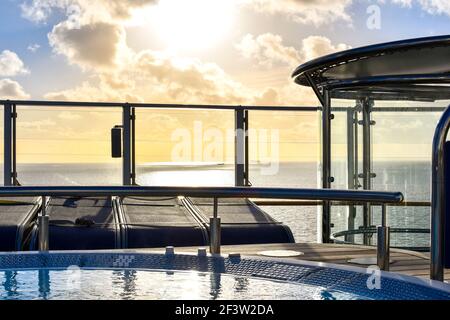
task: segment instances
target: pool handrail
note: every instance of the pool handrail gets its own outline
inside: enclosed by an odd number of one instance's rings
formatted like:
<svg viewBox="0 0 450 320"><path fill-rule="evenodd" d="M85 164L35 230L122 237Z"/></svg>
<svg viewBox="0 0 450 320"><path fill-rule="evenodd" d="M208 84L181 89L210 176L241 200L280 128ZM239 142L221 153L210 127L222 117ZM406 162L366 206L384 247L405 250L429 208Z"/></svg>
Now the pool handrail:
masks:
<svg viewBox="0 0 450 320"><path fill-rule="evenodd" d="M285 188L263 187L219 187L215 186L199 187L171 186L5 186L0 188L0 197L12 196L16 197L35 196L85 196L83 197L96 196L180 196L199 197L222 198L256 198L320 200L335 201L370 202L376 204L398 203L403 201L403 194L400 192L394 192L363 190L316 189L306 188Z"/></svg>
<svg viewBox="0 0 450 320"><path fill-rule="evenodd" d="M434 280L444 281L444 258L445 250L444 246L445 228L445 204L446 200L445 187L445 172L444 168L445 160L445 155L444 148L447 136L450 126L450 104L444 111L439 120L434 133L432 148L432 161L431 196L431 234L430 257L430 278Z"/></svg>
<svg viewBox="0 0 450 320"><path fill-rule="evenodd" d="M218 198L267 198L332 201L349 201L382 205L382 217L381 226L377 227L378 240L377 245L377 263L381 270L389 270L389 228L386 224L386 205L390 203L397 203L402 202L404 198L402 192L396 192L353 190L325 189L290 188L256 187L190 187L168 186L5 186L0 188L0 197L15 196L13 197L36 196L42 197L42 211L38 219L39 223L39 251L49 251L49 217L46 212L47 197L77 196L82 197L109 196L170 196L203 197L213 198L213 215L210 219L210 254L220 254L221 246L221 224L218 212Z"/></svg>

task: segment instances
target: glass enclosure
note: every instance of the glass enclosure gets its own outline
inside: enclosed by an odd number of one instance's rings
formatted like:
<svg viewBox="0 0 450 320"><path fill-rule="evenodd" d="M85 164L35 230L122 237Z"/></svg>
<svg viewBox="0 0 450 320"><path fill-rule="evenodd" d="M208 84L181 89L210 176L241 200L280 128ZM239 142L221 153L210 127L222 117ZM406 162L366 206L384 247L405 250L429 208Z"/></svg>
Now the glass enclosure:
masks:
<svg viewBox="0 0 450 320"><path fill-rule="evenodd" d="M409 101L388 101L378 100L365 102L333 99L332 108L334 116L331 129L332 144L331 148L333 188L346 189L369 189L383 191L401 191L405 197L405 202L400 206L389 206L387 212L388 224L391 228L391 246L425 251L429 248L431 170L431 145L436 124L444 108L449 105L450 101L423 102ZM380 224L382 210L376 206L366 208L362 206L333 204L331 210L332 234L338 242L344 241L365 244L376 244L375 226ZM365 129L365 106L370 116L369 127Z"/></svg>
<svg viewBox="0 0 450 320"><path fill-rule="evenodd" d="M391 246L425 251L429 248L431 147L434 130L441 113L450 101L426 102L398 101L357 101L332 99L331 162L332 189L367 189L403 192L406 201L400 206L388 206L388 224L392 227ZM105 185L122 184L122 158L111 158L111 128L122 123L122 108L76 108L19 106L17 122L17 169L19 182L24 185ZM179 185L234 186L235 138L235 110L154 109L136 108L136 182L141 185ZM249 182L254 186L293 187L313 188L321 186L321 111L282 111L250 110L248 114L248 144ZM331 235L336 242L376 245L375 228L380 222L380 207L344 203L331 203ZM291 228L297 242L314 242L321 215L321 205L284 205L270 206L261 204L268 213ZM97 119L96 127L89 127L83 119Z"/></svg>
<svg viewBox="0 0 450 320"><path fill-rule="evenodd" d="M120 185L122 181L121 159L111 158L111 144L110 131L112 127L122 123L122 113L120 108L87 108L69 107L17 106L16 128L17 181L22 185ZM0 143L2 163L3 161L3 107L1 113L1 132L2 138ZM91 125L94 120L96 125Z"/></svg>

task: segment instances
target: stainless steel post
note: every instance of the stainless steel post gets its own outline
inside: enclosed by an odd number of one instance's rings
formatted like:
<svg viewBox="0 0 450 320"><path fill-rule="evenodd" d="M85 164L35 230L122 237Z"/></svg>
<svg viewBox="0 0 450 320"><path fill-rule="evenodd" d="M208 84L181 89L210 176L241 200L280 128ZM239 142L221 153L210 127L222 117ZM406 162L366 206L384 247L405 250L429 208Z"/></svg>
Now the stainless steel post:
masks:
<svg viewBox="0 0 450 320"><path fill-rule="evenodd" d="M371 190L371 180L372 176L371 167L371 115L372 101L369 99L362 99L362 112L363 118L362 120L363 128L363 186L364 190ZM363 207L363 225L365 229L369 228L372 224L372 212L370 203L366 203ZM364 245L371 245L371 234L365 232L364 237Z"/></svg>
<svg viewBox="0 0 450 320"><path fill-rule="evenodd" d="M377 264L380 269L385 271L389 271L390 255L390 229L386 225L386 204L382 204L382 219L381 226L377 226Z"/></svg>
<svg viewBox="0 0 450 320"><path fill-rule="evenodd" d="M235 186L245 186L245 142L244 109L236 109L235 112Z"/></svg>
<svg viewBox="0 0 450 320"><path fill-rule="evenodd" d="M432 180L431 203L431 235L430 258L430 279L443 281L444 277L444 256L445 252L444 243L445 211L446 193L445 195L444 147L450 124L450 105L443 113L437 125L434 135L432 149Z"/></svg>
<svg viewBox="0 0 450 320"><path fill-rule="evenodd" d="M4 105L4 186L10 186L13 184L12 169L12 110L12 106L9 102Z"/></svg>
<svg viewBox="0 0 450 320"><path fill-rule="evenodd" d="M132 180L131 163L131 109L129 105L125 105L123 108L122 126L123 136L122 135L123 143L122 141L123 148L122 169L123 181L123 185L131 185Z"/></svg>
<svg viewBox="0 0 450 320"><path fill-rule="evenodd" d="M131 109L131 138L131 183L132 185L136 185L136 114L135 109L133 106Z"/></svg>
<svg viewBox="0 0 450 320"><path fill-rule="evenodd" d="M357 127L357 123L355 119L356 113L354 109L349 108L347 111L347 185L348 189L358 189L357 176L357 164L355 160L357 151L356 139L355 134L355 127ZM355 205L349 205L348 209L347 230L353 230L355 226L354 227L354 222L356 214L356 209ZM345 235L345 242L354 242L354 235Z"/></svg>
<svg viewBox="0 0 450 320"><path fill-rule="evenodd" d="M221 220L219 216L218 218L218 198L215 197L213 201L213 216L210 220L210 253L213 254L220 254L221 250Z"/></svg>
<svg viewBox="0 0 450 320"><path fill-rule="evenodd" d="M324 90L324 103L322 113L322 188L331 188L332 177L331 176L331 105L330 93L326 90ZM330 223L331 207L330 201L324 201L322 207L322 243L329 243L331 234L331 227Z"/></svg>
<svg viewBox="0 0 450 320"><path fill-rule="evenodd" d="M11 172L12 178L12 182L14 186L19 185L19 183L17 177L17 124L17 115L16 104L12 105L12 123L11 121L12 129L12 174Z"/></svg>
<svg viewBox="0 0 450 320"><path fill-rule="evenodd" d="M245 154L244 153L245 164L244 168L245 182L244 181L245 186L250 186L249 175L249 124L249 114L248 110L245 110L244 115L245 138L244 142Z"/></svg>
<svg viewBox="0 0 450 320"><path fill-rule="evenodd" d="M49 217L46 213L46 196L42 196L42 209L41 214L39 217L39 247L39 251L48 251L49 249Z"/></svg>

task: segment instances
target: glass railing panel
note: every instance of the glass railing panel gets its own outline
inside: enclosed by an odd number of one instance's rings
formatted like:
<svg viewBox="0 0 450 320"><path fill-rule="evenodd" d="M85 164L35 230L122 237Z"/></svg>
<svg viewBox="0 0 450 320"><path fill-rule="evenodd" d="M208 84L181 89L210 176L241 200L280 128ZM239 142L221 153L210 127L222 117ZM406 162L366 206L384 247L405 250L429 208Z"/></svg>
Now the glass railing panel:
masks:
<svg viewBox="0 0 450 320"><path fill-rule="evenodd" d="M445 102L375 102L376 110L371 114L375 123L373 127L373 172L377 175L373 179L373 190L400 191L404 194L406 203L412 203L412 206L388 207L388 222L391 227L401 229L391 235L391 246L414 248L425 248L429 246L429 233L419 231L429 229L430 223L430 207L426 204L430 201L431 179L431 144L435 128L441 113L440 111L426 111L426 108L444 107L449 104ZM373 224L379 224L380 218L380 210L376 208L373 212ZM411 111L416 107L423 108L421 112ZM393 108L388 111L379 110L382 108ZM404 107L398 111L393 111L397 107ZM406 229L421 229L405 232Z"/></svg>
<svg viewBox="0 0 450 320"><path fill-rule="evenodd" d="M332 107L339 109L332 111L333 118L331 122L331 174L333 181L331 184L331 188L336 189L352 189L348 182L348 154L347 145L349 144L347 130L348 122L347 110L353 110L355 105L355 101L336 100L332 99ZM348 206L336 205L331 205L331 234L349 229L349 219L350 209ZM355 226L358 226L361 222L362 213L358 212L355 218ZM360 158L360 156L354 158L356 159ZM356 240L360 237L356 236Z"/></svg>
<svg viewBox="0 0 450 320"><path fill-rule="evenodd" d="M18 181L23 185L118 185L122 183L121 159L111 159L110 129L115 125L120 125L122 121L122 109L115 108L37 107L17 106L17 161Z"/></svg>
<svg viewBox="0 0 450 320"><path fill-rule="evenodd" d="M141 185L156 186L162 185L207 186L234 186L234 110L160 109L144 109L136 108L136 159L137 183Z"/></svg>
<svg viewBox="0 0 450 320"><path fill-rule="evenodd" d="M249 111L249 135L250 181L253 186L299 187L308 188L317 188L320 180L320 126L321 112L285 111L281 112L265 111ZM264 210L277 220L283 222L291 228L296 242L316 242L318 206L261 206Z"/></svg>

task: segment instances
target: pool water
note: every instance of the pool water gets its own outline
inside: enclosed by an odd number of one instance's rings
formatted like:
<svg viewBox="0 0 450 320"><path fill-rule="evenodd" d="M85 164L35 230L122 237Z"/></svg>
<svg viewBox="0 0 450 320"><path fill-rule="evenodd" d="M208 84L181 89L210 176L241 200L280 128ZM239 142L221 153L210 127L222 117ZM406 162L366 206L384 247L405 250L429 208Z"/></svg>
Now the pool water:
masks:
<svg viewBox="0 0 450 320"><path fill-rule="evenodd" d="M285 260L266 258L231 256L210 256L187 254L164 254L117 250L109 251L68 251L36 253L32 252L0 253L0 300L18 299L22 300L29 299L229 299L233 300L270 299L336 300L367 299L397 299L420 300L429 299L450 300L450 285L416 278L381 272L372 269L352 268L313 262Z"/></svg>
<svg viewBox="0 0 450 320"><path fill-rule="evenodd" d="M125 300L138 299L215 299L230 299L235 300L250 299L284 299L318 300L325 299L367 299L369 298L337 291L328 291L324 288L310 285L262 279L241 277L217 273L206 273L191 271L186 272L173 271L139 270L95 270L71 268L66 270L48 269L34 270L0 271L0 300L6 300L17 299L21 300L42 299L121 299Z"/></svg>

